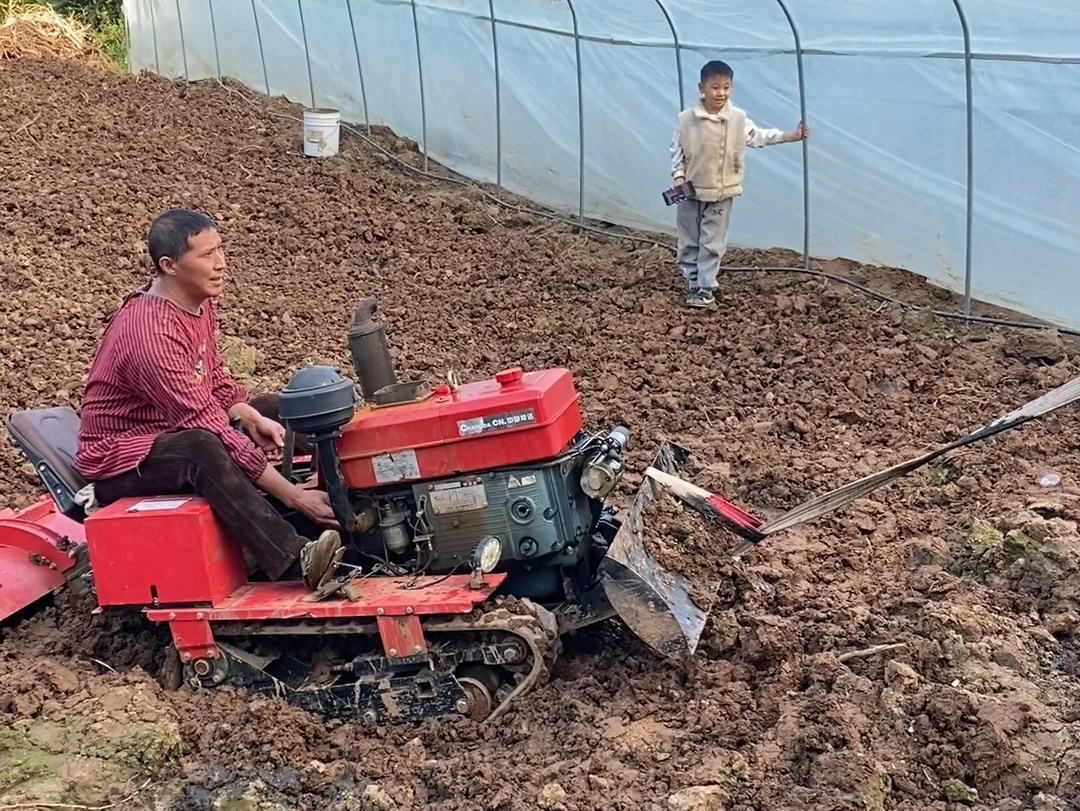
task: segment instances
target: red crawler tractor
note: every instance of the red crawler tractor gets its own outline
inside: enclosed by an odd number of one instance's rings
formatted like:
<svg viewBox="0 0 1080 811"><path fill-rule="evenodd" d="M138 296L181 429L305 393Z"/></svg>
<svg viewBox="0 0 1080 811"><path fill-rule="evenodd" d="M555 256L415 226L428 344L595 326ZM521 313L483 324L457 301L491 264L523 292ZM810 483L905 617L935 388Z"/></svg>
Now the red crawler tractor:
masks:
<svg viewBox="0 0 1080 811"><path fill-rule="evenodd" d="M185 681L194 688L233 684L286 697L291 703L326 714L375 722L409 721L451 712L490 718L548 675L564 633L616 616L658 653L677 658L693 653L706 618L682 576L661 570L642 545L641 510L650 496L643 487L625 522L605 503L621 479L629 433L622 426L599 434L584 429L576 387L568 369L506 370L492 379L458 385L398 382L381 326L371 319L376 305L369 298L359 309L347 336L364 403L360 405L353 382L327 366L300 369L281 393L281 417L288 433L281 471L296 482L313 477L328 491L348 549L345 574L313 595L300 582L266 582L249 573L240 545L225 533L204 501L192 495L125 499L85 514L79 494L87 485L72 468L79 416L67 407L18 412L6 421L9 430L50 493L26 510L0 512L0 618L7 617L78 578L92 582L99 611L138 606L150 621L168 623ZM653 467L674 471L686 458L679 449L665 444ZM295 436L307 437L313 450L309 458L293 454Z"/></svg>

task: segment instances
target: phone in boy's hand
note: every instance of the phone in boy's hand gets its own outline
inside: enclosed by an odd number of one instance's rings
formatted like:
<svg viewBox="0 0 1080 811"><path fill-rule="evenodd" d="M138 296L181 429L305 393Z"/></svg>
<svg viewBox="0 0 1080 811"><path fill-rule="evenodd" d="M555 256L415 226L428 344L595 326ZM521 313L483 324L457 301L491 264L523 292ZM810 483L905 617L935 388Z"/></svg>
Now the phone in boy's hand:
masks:
<svg viewBox="0 0 1080 811"><path fill-rule="evenodd" d="M691 198L694 192L694 188L690 182L684 180L684 182L665 191L662 195L666 205L670 206L682 201Z"/></svg>

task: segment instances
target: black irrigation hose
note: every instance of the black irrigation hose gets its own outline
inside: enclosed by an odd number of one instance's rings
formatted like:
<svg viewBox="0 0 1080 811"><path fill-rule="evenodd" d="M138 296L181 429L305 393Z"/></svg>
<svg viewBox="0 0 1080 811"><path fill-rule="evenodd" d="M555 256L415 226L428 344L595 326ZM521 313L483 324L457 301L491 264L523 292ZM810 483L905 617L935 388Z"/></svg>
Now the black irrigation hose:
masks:
<svg viewBox="0 0 1080 811"><path fill-rule="evenodd" d="M490 193L474 182L437 174L411 166L355 127L342 122L342 127L407 171L428 179L476 189L485 197L501 207L520 213L549 219L577 230L609 238L666 248L674 254L676 248L669 243L658 239L618 233L577 223L560 214L513 205ZM836 282L852 288L878 301L898 306L910 310L922 311L927 309L874 290L845 277L822 271L800 267L744 266L723 266L720 272L772 273L800 274ZM944 319L1008 328L1037 330L1054 329L1061 334L1080 338L1080 330L1035 323L937 310L927 310L933 316ZM256 103L242 93L226 86L219 79L218 84L225 89L238 95L254 107ZM302 119L287 114L268 113L272 117L283 118L301 123Z"/></svg>

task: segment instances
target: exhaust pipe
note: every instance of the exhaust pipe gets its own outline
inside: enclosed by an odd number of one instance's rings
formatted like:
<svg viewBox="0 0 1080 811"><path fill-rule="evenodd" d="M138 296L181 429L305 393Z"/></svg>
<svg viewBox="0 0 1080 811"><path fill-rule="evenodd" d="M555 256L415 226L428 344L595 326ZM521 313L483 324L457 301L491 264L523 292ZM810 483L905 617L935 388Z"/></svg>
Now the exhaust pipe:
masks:
<svg viewBox="0 0 1080 811"><path fill-rule="evenodd" d="M373 297L367 297L356 309L353 321L347 332L348 345L364 400L370 403L374 403L376 392L397 383L397 377L383 325L374 321L372 317L377 310L377 300Z"/></svg>

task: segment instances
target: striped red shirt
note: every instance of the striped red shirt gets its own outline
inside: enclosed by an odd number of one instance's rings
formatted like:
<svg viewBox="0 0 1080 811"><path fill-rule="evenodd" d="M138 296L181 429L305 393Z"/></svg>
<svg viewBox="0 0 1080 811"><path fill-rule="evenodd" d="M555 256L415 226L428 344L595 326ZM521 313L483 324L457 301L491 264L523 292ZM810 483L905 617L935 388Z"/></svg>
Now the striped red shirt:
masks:
<svg viewBox="0 0 1080 811"><path fill-rule="evenodd" d="M264 472L268 459L247 435L230 427L228 409L237 403L248 401L248 392L230 376L218 353L216 312L211 300L205 301L199 315L189 313L168 300L147 292L148 286L127 296L107 327L90 370L81 408L81 426L74 466L89 481L99 481L134 469L146 458L155 439L162 433L183 429L202 428L219 436L233 460L253 482Z"/></svg>

